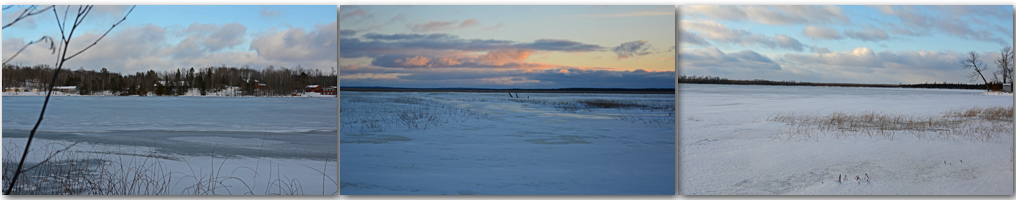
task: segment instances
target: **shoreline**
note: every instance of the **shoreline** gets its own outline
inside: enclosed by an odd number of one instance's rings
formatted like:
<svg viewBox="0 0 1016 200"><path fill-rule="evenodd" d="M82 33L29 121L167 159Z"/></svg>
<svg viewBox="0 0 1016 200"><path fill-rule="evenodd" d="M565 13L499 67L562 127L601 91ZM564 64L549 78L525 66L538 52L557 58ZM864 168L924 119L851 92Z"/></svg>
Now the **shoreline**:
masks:
<svg viewBox="0 0 1016 200"><path fill-rule="evenodd" d="M51 96L55 97L58 96L64 96L87 97L292 97L325 98L334 98L338 95L312 95L290 96L236 96L214 95L207 95L203 96L199 95L180 95L172 96L168 95L162 96L152 95L148 96L130 95L126 96L108 95L86 95L70 94L59 92L55 92ZM47 95L42 92L38 92L42 94L28 94L31 93L37 93L35 92L17 92L20 94L11 94L14 92L3 92L0 96L7 97L43 97Z"/></svg>

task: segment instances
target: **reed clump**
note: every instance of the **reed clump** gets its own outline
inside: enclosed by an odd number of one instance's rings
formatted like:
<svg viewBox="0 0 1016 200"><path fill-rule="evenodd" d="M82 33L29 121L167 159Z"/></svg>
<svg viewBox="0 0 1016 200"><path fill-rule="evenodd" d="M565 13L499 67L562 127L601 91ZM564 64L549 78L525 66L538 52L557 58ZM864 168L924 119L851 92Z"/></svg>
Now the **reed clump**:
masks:
<svg viewBox="0 0 1016 200"><path fill-rule="evenodd" d="M1006 137L1011 138L1013 125L1012 120L1013 106L998 106L994 107L975 107L949 110L936 115L915 115L877 111L867 111L856 113L850 113L838 111L825 115L791 112L777 112L766 119L771 122L785 122L792 127L778 131L777 138L787 140L791 139L806 140L813 140L816 133L823 133L838 137L857 137L882 138L890 140L897 138L899 134L910 135L920 139L936 140L941 139L954 139L961 138L974 141L998 141Z"/></svg>
<svg viewBox="0 0 1016 200"><path fill-rule="evenodd" d="M78 144L47 143L30 151L29 155L41 155L45 158L38 162L26 164L12 194L17 195L299 195L306 194L300 180L286 177L279 171L271 169L272 165L269 160L269 173L258 175L258 166L241 166L233 169L222 168L231 156L220 159L213 159L211 165L212 171L179 171L170 167L167 161L181 161L172 156L160 155L153 147L137 146L129 146L127 150L112 146L92 146L89 150L82 147L71 148ZM15 143L4 143L3 148L3 174L2 181L4 185L10 184L17 165L16 159L24 148ZM326 191L326 179L334 185L336 180L320 170L304 165L322 175L322 192ZM255 177L241 177L233 174L249 170ZM325 170L329 168L327 159L325 161ZM259 155L258 165L262 163ZM187 163L187 167L192 167L191 163Z"/></svg>

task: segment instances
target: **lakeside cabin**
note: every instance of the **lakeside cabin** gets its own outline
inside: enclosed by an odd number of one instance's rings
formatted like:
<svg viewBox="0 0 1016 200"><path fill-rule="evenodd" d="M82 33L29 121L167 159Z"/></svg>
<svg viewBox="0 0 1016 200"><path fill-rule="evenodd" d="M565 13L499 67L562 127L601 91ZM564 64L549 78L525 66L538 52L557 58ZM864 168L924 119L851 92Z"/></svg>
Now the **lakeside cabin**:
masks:
<svg viewBox="0 0 1016 200"><path fill-rule="evenodd" d="M77 91L76 86L57 86L53 87L54 91L57 91L65 93L74 93ZM23 87L17 87L15 88L6 88L5 87L4 92L29 92L29 91L29 90ZM38 92L41 90L37 89L31 89L30 91L32 92Z"/></svg>
<svg viewBox="0 0 1016 200"><path fill-rule="evenodd" d="M323 88L321 94L324 95L337 95L337 87L335 86L331 86L327 88Z"/></svg>
<svg viewBox="0 0 1016 200"><path fill-rule="evenodd" d="M5 92L25 92L25 88L21 87L16 87L18 88L7 88L6 87Z"/></svg>
<svg viewBox="0 0 1016 200"><path fill-rule="evenodd" d="M322 87L318 85L309 85L305 87L305 92L316 92L320 93L322 91Z"/></svg>
<svg viewBox="0 0 1016 200"><path fill-rule="evenodd" d="M77 89L76 90L76 86L55 86L53 90L65 93L76 93Z"/></svg>
<svg viewBox="0 0 1016 200"><path fill-rule="evenodd" d="M313 92L318 93L322 95L337 95L337 91L338 91L336 86L324 87L323 87L319 85L309 85L305 87L305 92Z"/></svg>

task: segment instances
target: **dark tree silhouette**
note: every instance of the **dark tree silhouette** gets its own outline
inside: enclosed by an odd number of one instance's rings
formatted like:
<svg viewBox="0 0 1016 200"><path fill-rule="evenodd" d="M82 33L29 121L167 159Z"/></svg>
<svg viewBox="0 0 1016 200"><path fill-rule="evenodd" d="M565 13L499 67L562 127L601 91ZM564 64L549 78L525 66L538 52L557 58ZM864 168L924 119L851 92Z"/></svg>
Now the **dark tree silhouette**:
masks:
<svg viewBox="0 0 1016 200"><path fill-rule="evenodd" d="M979 76L985 84L985 89L990 90L988 82L984 77L982 71L986 69L986 65L981 60L979 54L973 51L968 53L968 57L961 61L960 60L960 65L967 69L972 69L975 71L968 76L973 82Z"/></svg>

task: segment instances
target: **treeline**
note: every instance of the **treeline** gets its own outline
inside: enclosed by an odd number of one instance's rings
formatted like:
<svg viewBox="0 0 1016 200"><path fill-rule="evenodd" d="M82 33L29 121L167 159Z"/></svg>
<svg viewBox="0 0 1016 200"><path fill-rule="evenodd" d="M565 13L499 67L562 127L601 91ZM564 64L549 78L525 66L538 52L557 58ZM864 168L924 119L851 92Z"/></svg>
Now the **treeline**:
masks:
<svg viewBox="0 0 1016 200"><path fill-rule="evenodd" d="M691 76L681 75L678 79L678 83L711 84L751 85L769 85L792 86L815 86L838 87L870 87L893 88L931 88L954 89L974 89L981 90L985 89L985 84L945 83L947 82L937 83L907 84L870 84L848 83L816 83L808 82L786 81L775 81L759 79L749 80L732 80L720 77L706 76ZM998 91L1002 89L1002 82L989 82L988 88L994 91Z"/></svg>
<svg viewBox="0 0 1016 200"><path fill-rule="evenodd" d="M192 90L197 90L202 96L213 93L226 92L232 96L287 96L297 93L302 93L307 85L319 85L323 87L333 86L337 85L337 74L333 72L326 74L316 69L304 69L298 66L292 69L272 66L259 70L247 66L239 67L227 67L223 65L218 67L213 66L157 72L153 70L131 74L123 74L115 72L109 72L105 67L99 71L80 69L74 70L62 69L56 81L55 86L76 86L77 92L82 95L98 94L103 95L136 95L145 96L149 95L168 96L183 95ZM3 65L3 85L5 89L12 88L38 89L38 91L46 91L52 80L55 69L47 65L24 66L12 65Z"/></svg>

